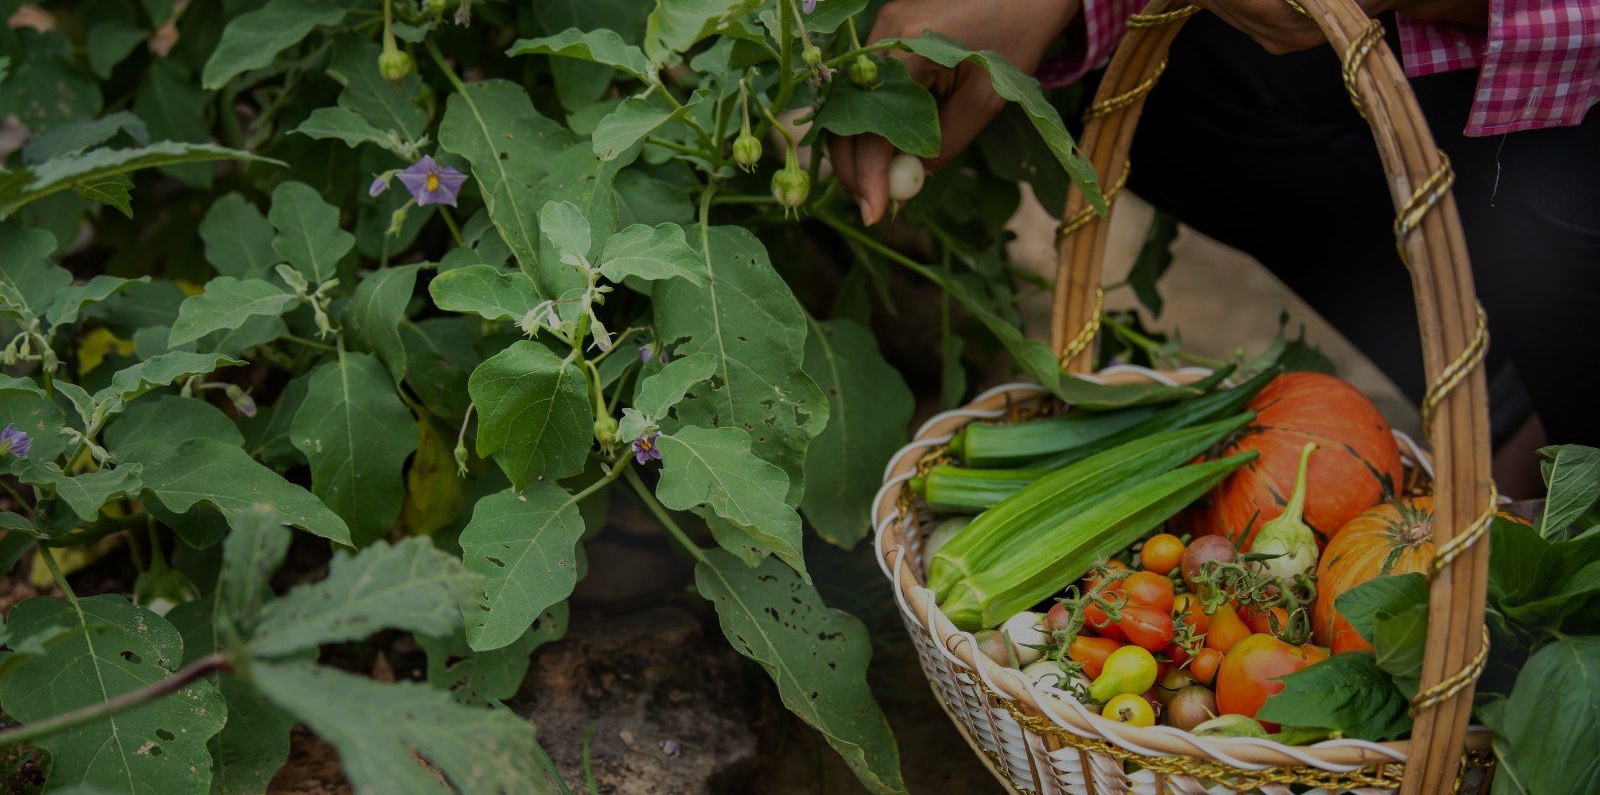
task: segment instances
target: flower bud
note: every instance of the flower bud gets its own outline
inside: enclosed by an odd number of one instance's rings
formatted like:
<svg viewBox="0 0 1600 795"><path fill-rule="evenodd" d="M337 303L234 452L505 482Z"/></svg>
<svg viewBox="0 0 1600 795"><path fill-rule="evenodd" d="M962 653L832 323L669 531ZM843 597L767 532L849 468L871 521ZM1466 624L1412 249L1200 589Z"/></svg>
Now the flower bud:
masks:
<svg viewBox="0 0 1600 795"><path fill-rule="evenodd" d="M823 56L822 51L814 45L809 43L805 45L802 54L804 63L809 67L815 69L821 64Z"/></svg>
<svg viewBox="0 0 1600 795"><path fill-rule="evenodd" d="M604 415L595 420L593 425L594 437L601 445L608 445L614 442L618 428L618 422L610 415Z"/></svg>
<svg viewBox="0 0 1600 795"><path fill-rule="evenodd" d="M870 89L877 85L879 74L878 68L875 62L865 55L858 55L850 67L850 75L853 82L860 87Z"/></svg>
<svg viewBox="0 0 1600 795"><path fill-rule="evenodd" d="M784 168L774 173L771 184L772 194L779 204L788 210L795 210L802 206L808 197L810 189L810 175L799 167L793 148L787 152L786 164Z"/></svg>
<svg viewBox="0 0 1600 795"><path fill-rule="evenodd" d="M426 11L436 17L441 16L452 4L452 0L425 0L424 5Z"/></svg>
<svg viewBox="0 0 1600 795"><path fill-rule="evenodd" d="M753 169L760 159L762 154L762 143L746 129L735 140L732 145L733 159L739 166L747 171Z"/></svg>
<svg viewBox="0 0 1600 795"><path fill-rule="evenodd" d="M394 82L398 82L415 71L415 65L411 56L403 50L386 48L379 56L378 64L380 73L387 79Z"/></svg>

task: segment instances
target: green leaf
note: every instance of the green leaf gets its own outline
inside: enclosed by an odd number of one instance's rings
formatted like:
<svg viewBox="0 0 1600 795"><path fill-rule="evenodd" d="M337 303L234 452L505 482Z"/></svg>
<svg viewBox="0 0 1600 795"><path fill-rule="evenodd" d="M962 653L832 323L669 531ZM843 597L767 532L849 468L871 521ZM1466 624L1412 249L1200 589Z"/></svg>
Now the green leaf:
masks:
<svg viewBox="0 0 1600 795"><path fill-rule="evenodd" d="M40 460L52 460L64 452L68 441L59 431L65 424L65 416L60 406L46 396L31 379L9 377L0 372L0 428L8 423L29 434L32 441L30 457Z"/></svg>
<svg viewBox="0 0 1600 795"><path fill-rule="evenodd" d="M101 80L109 79L113 68L127 58L139 44L149 39L151 33L140 25L133 7L123 0L103 1L91 4L86 10L85 17L90 20L85 36L85 45L91 70Z"/></svg>
<svg viewBox="0 0 1600 795"><path fill-rule="evenodd" d="M262 279L272 273L273 267L279 260L271 245L276 234L268 221L251 202L238 193L228 193L213 203L200 224L199 233L205 244L205 258L219 273L239 279Z"/></svg>
<svg viewBox="0 0 1600 795"><path fill-rule="evenodd" d="M1163 300L1156 284L1173 263L1171 246L1178 234L1179 222L1176 216L1168 212L1157 210L1153 216L1144 242L1126 280L1141 304L1150 311L1153 317L1159 317L1163 308Z"/></svg>
<svg viewBox="0 0 1600 795"><path fill-rule="evenodd" d="M201 88L191 66L183 58L155 58L141 81L134 103L134 112L147 121L152 139L208 144L212 138L213 123L211 110L216 96ZM191 185L208 187L216 170L202 163L163 167L162 171Z"/></svg>
<svg viewBox="0 0 1600 795"><path fill-rule="evenodd" d="M800 506L821 537L847 549L861 540L871 528L871 506L881 474L890 458L907 440L916 400L897 371L882 357L871 332L847 319L813 323L807 338L805 370L829 398L829 424L812 442L806 457L806 494Z"/></svg>
<svg viewBox="0 0 1600 795"><path fill-rule="evenodd" d="M592 136L594 154L602 160L614 160L666 123L683 117L705 97L705 91L697 91L687 102L676 108L656 104L639 97L632 97L624 101L614 110L601 119Z"/></svg>
<svg viewBox="0 0 1600 795"><path fill-rule="evenodd" d="M65 600L41 597L25 600L10 611L8 632L17 639L57 629L55 636L45 643L47 653L24 660L0 684L0 696L10 717L26 724L104 702L114 697L168 678L177 668L183 656L181 636L165 619L114 594L78 599L76 608ZM144 706L35 741L51 760L46 790L82 784L129 795L208 795L211 781L211 762L205 741L221 730L227 715L222 697L211 683L200 681Z"/></svg>
<svg viewBox="0 0 1600 795"><path fill-rule="evenodd" d="M676 423L667 430L683 425L742 428L759 439L756 455L779 466L789 477L788 502L797 504L804 489L804 462L807 445L827 424L828 400L802 369L806 332L806 316L786 283L773 269L760 242L747 229L716 226L693 236L707 280L699 286L681 278L656 282L652 293L657 337L664 340L687 339L675 351L681 357L705 352L716 358L715 378L694 387L691 399L678 406Z"/></svg>
<svg viewBox="0 0 1600 795"><path fill-rule="evenodd" d="M642 224L635 224L619 231L606 240L600 256L599 268L602 275L612 282L619 283L630 277L654 281L680 277L696 285L704 284L706 277L703 264L693 248L689 246L683 228L675 224L661 224L653 227Z"/></svg>
<svg viewBox="0 0 1600 795"><path fill-rule="evenodd" d="M689 356L674 358L659 371L640 380L633 399L633 407L652 419L660 419L666 416L669 410L682 401L691 388L711 378L716 371L717 359L709 353L700 353Z"/></svg>
<svg viewBox="0 0 1600 795"><path fill-rule="evenodd" d="M138 149L96 149L83 154L55 159L30 169L20 169L0 177L0 219L4 219L26 204L81 184L96 183L114 175L129 173L137 170L191 163L231 160L282 164L277 161L264 158L245 152L209 144L163 141Z"/></svg>
<svg viewBox="0 0 1600 795"><path fill-rule="evenodd" d="M476 323L466 317L439 317L402 325L402 335L406 343L408 356L407 383L425 407L450 425L461 421L469 406L468 380L470 373L482 360L472 346L479 338Z"/></svg>
<svg viewBox="0 0 1600 795"><path fill-rule="evenodd" d="M406 367L406 350L398 327L404 319L407 306L413 294L418 271L425 266L419 265L393 266L370 273L357 287L349 311L350 331L354 339L372 351L388 368L396 385L403 380Z"/></svg>
<svg viewBox="0 0 1600 795"><path fill-rule="evenodd" d="M267 603L251 643L251 650L260 657L278 657L315 649L320 645L363 639L383 629L399 629L427 635L449 635L462 625L462 609L471 607L478 585L477 578L468 574L454 557L435 548L428 538L412 537L393 545L380 541L356 554L337 553L330 564L328 576L320 582L299 586L283 597Z"/></svg>
<svg viewBox="0 0 1600 795"><path fill-rule="evenodd" d="M446 638L418 636L417 641L427 654L427 681L434 687L451 693L459 703L477 706L489 706L514 696L522 685L531 662L530 656L538 647L564 636L568 619L568 607L564 601L546 611L510 645L488 651L473 651L464 632L459 632Z"/></svg>
<svg viewBox="0 0 1600 795"><path fill-rule="evenodd" d="M1600 742L1600 637L1560 637L1535 652L1525 665L1504 708L1504 734L1515 753L1516 766L1526 781L1529 793L1575 793L1600 791L1600 757L1592 751Z"/></svg>
<svg viewBox="0 0 1600 795"><path fill-rule="evenodd" d="M1375 741L1392 739L1410 730L1411 720L1407 713L1408 703L1370 653L1354 652L1335 655L1323 662L1283 677L1284 690L1268 698L1256 717L1260 720L1301 728L1324 728L1343 733L1345 737Z"/></svg>
<svg viewBox="0 0 1600 795"><path fill-rule="evenodd" d="M1370 643L1374 641L1377 624L1381 619L1394 616L1417 604L1426 604L1429 598L1427 580L1422 574L1414 573L1379 577L1358 585L1335 599L1336 611L1344 617L1359 634Z"/></svg>
<svg viewBox="0 0 1600 795"><path fill-rule="evenodd" d="M150 445L163 443L175 445L192 438L206 438L237 446L244 445L244 439L231 419L219 409L200 399L175 395L166 395L154 400L140 402L111 422L104 435L104 444L114 453L120 455L131 445L141 444Z"/></svg>
<svg viewBox="0 0 1600 795"><path fill-rule="evenodd" d="M233 630L243 639L255 634L265 607L275 596L269 580L286 558L293 534L281 524L278 512L269 505L255 505L241 514L234 530L225 538L216 594L218 612L215 620L216 630Z"/></svg>
<svg viewBox="0 0 1600 795"><path fill-rule="evenodd" d="M85 283L72 285L59 293L46 314L46 319L52 327L76 322L82 309L105 300L111 296L134 284L148 283L151 279L147 276L130 279L106 275L97 275Z"/></svg>
<svg viewBox="0 0 1600 795"><path fill-rule="evenodd" d="M20 29L0 32L0 42L9 36L15 41L9 76L0 85L0 108L15 114L22 123L35 133L44 132L55 126L94 117L100 112L103 102L99 86L74 55L74 43L60 29L42 32L24 26ZM1 12L9 20L15 5ZM7 4L0 2L0 9L5 9Z"/></svg>
<svg viewBox="0 0 1600 795"><path fill-rule="evenodd" d="M585 528L576 503L567 492L550 483L534 483L522 492L501 492L479 499L460 538L465 567L483 578L485 595L481 610L469 610L466 637L475 651L499 649L515 642L540 615L570 595L578 579L577 543Z"/></svg>
<svg viewBox="0 0 1600 795"><path fill-rule="evenodd" d="M1592 560L1545 586L1540 592L1541 598L1523 604L1506 607L1505 612L1511 617L1530 625L1559 626L1565 618L1583 608L1590 598L1600 593L1600 560Z"/></svg>
<svg viewBox="0 0 1600 795"><path fill-rule="evenodd" d="M268 220L278 233L273 242L273 250L315 285L335 277L338 261L354 247L354 236L339 228L339 210L324 201L317 191L304 183L290 181L282 183L274 190Z"/></svg>
<svg viewBox="0 0 1600 795"><path fill-rule="evenodd" d="M571 143L570 132L536 111L523 88L505 80L490 80L468 84L465 91L451 93L439 130L439 142L445 150L466 158L480 187L491 219L525 274L535 274L539 239L534 210L538 205L529 200L529 191L546 174L550 158Z"/></svg>
<svg viewBox="0 0 1600 795"><path fill-rule="evenodd" d="M476 314L488 320L507 320L519 323L541 300L538 290L531 277L521 271L505 272L491 265L470 265L441 273L429 283L429 291L436 305L447 311Z"/></svg>
<svg viewBox="0 0 1600 795"><path fill-rule="evenodd" d="M536 480L557 480L582 472L592 441L594 418L585 377L573 363L565 361L537 342L519 340L478 366L469 379L469 393L478 408L477 454L496 457L515 489L521 490Z"/></svg>
<svg viewBox="0 0 1600 795"><path fill-rule="evenodd" d="M123 455L131 462L143 463L142 479L146 490L154 495L161 506L179 515L204 502L221 512L235 532L245 515L257 504L273 505L287 523L340 544L351 544L350 530L342 520L313 495L253 460L240 446L198 437L176 444L165 441L129 445ZM208 538L185 538L192 546L205 546L218 541L222 533L219 527Z"/></svg>
<svg viewBox="0 0 1600 795"><path fill-rule="evenodd" d="M696 43L718 31L725 24L745 15L760 5L760 0L659 0L647 20L644 48L653 63L664 64L672 53L684 53Z"/></svg>
<svg viewBox="0 0 1600 795"><path fill-rule="evenodd" d="M291 427L291 440L305 455L311 466L312 492L347 523L357 547L384 536L398 515L404 496L403 463L416 448L418 433L413 416L396 394L389 372L374 358L365 354L347 351L336 360L323 363L313 371L304 403L296 414Z"/></svg>
<svg viewBox="0 0 1600 795"><path fill-rule="evenodd" d="M624 159L604 160L597 157L587 143L579 143L564 150L548 163L548 172L535 187L530 204L541 206L547 201L564 201L576 206L588 224L593 238L604 239L615 230L619 200L612 185L618 171L627 164ZM558 296L586 286L586 277L577 268L560 266L549 260L560 259L547 242L538 248L542 267L531 273L545 295Z"/></svg>
<svg viewBox="0 0 1600 795"><path fill-rule="evenodd" d="M246 320L257 316L278 317L297 304L300 298L272 283L259 279L239 280L229 276L220 276L206 283L204 293L186 298L179 308L179 314L171 329L167 343L171 348L193 342L213 332L225 329L238 329Z"/></svg>
<svg viewBox="0 0 1600 795"><path fill-rule="evenodd" d="M1376 623L1373 641L1377 665L1391 676L1397 688L1408 700L1416 695L1419 690L1428 623L1428 606L1426 601L1410 605L1391 616L1380 616Z"/></svg>
<svg viewBox="0 0 1600 795"><path fill-rule="evenodd" d="M390 136L386 131L379 129L355 112L343 107L333 106L315 109L293 132L315 139L336 139L353 148L364 144L371 143L400 155L405 151L399 140Z"/></svg>
<svg viewBox="0 0 1600 795"><path fill-rule="evenodd" d="M241 366L247 362L216 353L203 354L181 351L170 351L116 372L108 386L96 392L93 397L97 404L115 400L121 404L115 410L121 410L127 403L152 390L161 388L191 376L206 374L225 366Z"/></svg>
<svg viewBox="0 0 1600 795"><path fill-rule="evenodd" d="M804 722L821 732L851 767L867 790L877 793L904 793L894 737L865 680L871 645L864 625L849 614L826 607L814 588L800 579L794 572L770 559L754 570L721 550L709 550L695 571L698 592L715 605L723 632L738 652L760 664L776 684L784 704Z"/></svg>
<svg viewBox="0 0 1600 795"><path fill-rule="evenodd" d="M1019 104L1058 160L1081 189L1089 204L1102 215L1106 214L1107 206L1097 182L1093 168L1065 127L1058 111L1044 97L1037 80L1023 73L1001 56L991 51L973 52L947 37L929 31L919 38L899 40L908 50L947 67L953 67L964 61L970 61L988 71L995 92L1002 98Z"/></svg>
<svg viewBox="0 0 1600 795"><path fill-rule="evenodd" d="M124 174L114 174L91 180L80 181L72 186L75 193L84 199L108 205L119 211L132 220L131 194L134 184L130 178Z"/></svg>
<svg viewBox="0 0 1600 795"><path fill-rule="evenodd" d="M1513 604L1534 593L1541 585L1549 585L1539 577L1541 561L1551 545L1543 539L1533 527L1496 516L1490 527L1491 550L1489 568L1488 595L1491 604L1500 605Z"/></svg>
<svg viewBox="0 0 1600 795"><path fill-rule="evenodd" d="M577 266L580 259L586 259L593 245L590 225L577 206L568 201L552 201L544 204L539 211L540 234L552 245L562 264ZM554 267L554 263L546 263L546 267Z"/></svg>
<svg viewBox="0 0 1600 795"><path fill-rule="evenodd" d="M1538 524L1540 534L1546 539L1565 539L1569 526L1600 500L1600 450L1576 445L1549 446L1540 450L1540 455L1548 463L1544 466L1548 493L1545 507Z"/></svg>
<svg viewBox="0 0 1600 795"><path fill-rule="evenodd" d="M586 32L571 27L558 34L531 39L520 39L505 53L510 56L533 55L546 55L580 59L613 67L643 81L648 81L651 70L650 64L641 48L626 43L614 30L602 29Z"/></svg>
<svg viewBox="0 0 1600 795"><path fill-rule="evenodd" d="M380 49L377 44L369 41L350 42L341 41L328 68L328 75L345 87L338 98L338 107L353 112L384 134L393 131L404 141L415 141L423 135L428 117L418 103L421 93L421 78L414 72L397 83L383 77L377 66Z"/></svg>
<svg viewBox="0 0 1600 795"><path fill-rule="evenodd" d="M941 136L937 104L927 89L910 79L904 62L894 59L884 59L879 62L880 84L872 88L863 88L848 80L836 81L833 90L817 113L815 122L818 127L842 136L872 133L885 137L898 150L929 159L939 154Z"/></svg>
<svg viewBox="0 0 1600 795"><path fill-rule="evenodd" d="M343 21L348 10L340 4L313 0L272 0L259 9L235 17L229 22L203 70L202 83L206 89L219 90L231 79L245 72L272 64L279 53L299 43L315 28L336 25Z"/></svg>
<svg viewBox="0 0 1600 795"><path fill-rule="evenodd" d="M489 710L457 704L450 695L423 684L380 684L369 679L306 663L263 663L252 666L253 683L279 706L298 717L337 750L346 777L358 795L446 795L455 792L549 795L554 792L537 760L544 755L535 742L533 724L508 710ZM448 788L417 761L423 758L449 782Z"/></svg>
<svg viewBox="0 0 1600 795"><path fill-rule="evenodd" d="M17 318L25 323L35 318L45 318L50 308L59 295L70 286L73 280L71 272L54 264L50 259L55 247L55 240L48 231L24 228L16 224L0 221L0 319Z"/></svg>
<svg viewBox="0 0 1600 795"><path fill-rule="evenodd" d="M66 503L78 517L86 522L93 522L99 519L100 507L113 500L137 497L141 487L140 475L142 467L137 463L69 476L52 461L36 461L30 458L16 461L15 473L22 482L47 488Z"/></svg>
<svg viewBox="0 0 1600 795"><path fill-rule="evenodd" d="M657 440L662 454L662 470L656 493L663 504L675 510L690 510L704 506L755 539L761 548L771 551L807 579L799 514L784 500L790 483L780 468L753 455L750 435L739 428L718 428L686 427Z"/></svg>

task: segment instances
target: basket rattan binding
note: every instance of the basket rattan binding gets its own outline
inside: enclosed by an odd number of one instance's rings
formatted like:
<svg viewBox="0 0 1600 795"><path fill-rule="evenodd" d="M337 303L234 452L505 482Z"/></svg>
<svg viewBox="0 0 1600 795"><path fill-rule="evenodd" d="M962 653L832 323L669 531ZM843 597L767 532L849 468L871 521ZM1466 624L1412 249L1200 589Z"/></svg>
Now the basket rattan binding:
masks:
<svg viewBox="0 0 1600 795"><path fill-rule="evenodd" d="M1487 342L1453 198L1449 163L1435 147L1401 70L1370 19L1350 0L1298 0L1343 58L1345 85L1374 132L1397 210L1395 241L1413 277L1429 388L1422 410L1435 458L1434 481L1438 559L1432 583L1429 634L1412 740L1394 743L1336 741L1298 748L1257 740L1206 741L1163 727L1137 729L1107 722L1073 703L1045 698L1015 672L993 665L940 613L922 582L918 557L927 518L902 487L960 426L977 419L1002 419L1020 407L1050 400L1037 386L1018 385L991 391L959 410L934 417L891 464L874 509L877 549L935 694L997 776L1015 791L1101 795L1243 791L1287 794L1291 785L1327 790L1437 795L1485 788L1491 763L1484 732L1467 732L1472 690L1481 650L1488 547L1478 542L1495 499L1488 471L1487 395L1479 365ZM1085 150L1113 203L1127 179L1127 154L1145 97L1160 75L1171 40L1194 10L1179 0L1155 0L1136 18L1107 70L1083 136ZM1076 190L1069 197L1063 226L1051 341L1068 369L1087 371L1100 308L1100 267L1106 247L1107 227ZM1167 379L1167 375L1123 370L1100 374L1108 380Z"/></svg>

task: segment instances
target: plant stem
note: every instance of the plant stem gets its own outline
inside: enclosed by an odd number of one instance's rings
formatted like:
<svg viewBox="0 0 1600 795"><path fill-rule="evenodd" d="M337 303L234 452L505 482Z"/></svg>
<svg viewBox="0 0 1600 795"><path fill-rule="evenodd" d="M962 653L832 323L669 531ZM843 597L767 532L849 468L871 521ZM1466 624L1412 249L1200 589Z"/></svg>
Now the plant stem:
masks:
<svg viewBox="0 0 1600 795"><path fill-rule="evenodd" d="M23 495L19 492L7 481L0 477L0 485L15 502L18 510L27 512L31 516L33 512L33 506L24 500Z"/></svg>
<svg viewBox="0 0 1600 795"><path fill-rule="evenodd" d="M457 93L467 94L467 87L456 74L454 70L449 64L431 37L424 40L424 44L431 57L439 67Z"/></svg>
<svg viewBox="0 0 1600 795"><path fill-rule="evenodd" d="M329 352L337 351L336 347L321 342L296 336L296 335L286 333L279 336L279 338L302 345L308 348Z"/></svg>
<svg viewBox="0 0 1600 795"><path fill-rule="evenodd" d="M630 484L651 512L690 555L701 563L709 563L704 551L698 547L672 518L665 508L650 491L634 471L630 468L624 472Z"/></svg>
<svg viewBox="0 0 1600 795"><path fill-rule="evenodd" d="M440 214L449 230L457 246L465 248L465 244L461 232L447 206L441 204L439 207Z"/></svg>
<svg viewBox="0 0 1600 795"><path fill-rule="evenodd" d="M36 547L36 554L40 556L56 583L62 590L74 607L74 609L78 609L78 601L77 597L60 568L51 548L40 542Z"/></svg>
<svg viewBox="0 0 1600 795"><path fill-rule="evenodd" d="M918 262L893 249L867 234L827 214L816 212L813 217L823 222L848 239L857 243L885 258L910 269L936 283L941 283L937 274L928 266Z"/></svg>
<svg viewBox="0 0 1600 795"><path fill-rule="evenodd" d="M657 137L652 136L646 138L646 144L657 146L682 154L699 158L704 158L706 153L699 149L675 142Z"/></svg>
<svg viewBox="0 0 1600 795"><path fill-rule="evenodd" d="M593 495L625 473L629 468L630 462L624 457L602 477L569 498L569 503L576 504Z"/></svg>
<svg viewBox="0 0 1600 795"><path fill-rule="evenodd" d="M832 59L825 61L824 65L829 68L837 69L842 68L858 56L891 49L905 49L897 39L889 39L869 45L858 47Z"/></svg>
<svg viewBox="0 0 1600 795"><path fill-rule="evenodd" d="M139 707L171 694L214 672L231 668L225 653L217 652L200 659L169 677L141 688L124 693L99 704L91 705L13 729L0 731L0 748L32 742L40 738L80 726Z"/></svg>
<svg viewBox="0 0 1600 795"><path fill-rule="evenodd" d="M780 49L778 58L780 79L779 89L773 105L777 113L781 113L790 99L795 85L794 73L791 66L793 45L792 29L794 24L792 4L786 0L777 0L777 9L779 20L779 43ZM754 137L763 139L775 120L769 114L758 127Z"/></svg>

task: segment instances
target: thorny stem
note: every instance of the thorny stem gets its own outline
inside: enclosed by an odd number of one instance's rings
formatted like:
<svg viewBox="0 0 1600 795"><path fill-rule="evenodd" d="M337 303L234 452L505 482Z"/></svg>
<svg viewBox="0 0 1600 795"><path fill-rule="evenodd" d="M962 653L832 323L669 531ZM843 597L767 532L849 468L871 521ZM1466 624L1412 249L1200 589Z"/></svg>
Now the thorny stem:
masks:
<svg viewBox="0 0 1600 795"><path fill-rule="evenodd" d="M704 551L694 543L675 521L634 471L630 468L625 471L625 475L632 487L651 512L690 555L701 563L710 563Z"/></svg>
<svg viewBox="0 0 1600 795"><path fill-rule="evenodd" d="M107 717L139 707L176 692L204 677L218 671L232 669L225 653L217 652L200 659L169 677L141 688L124 693L99 704L95 704L12 729L0 731L0 749L31 742L40 738L81 726Z"/></svg>

